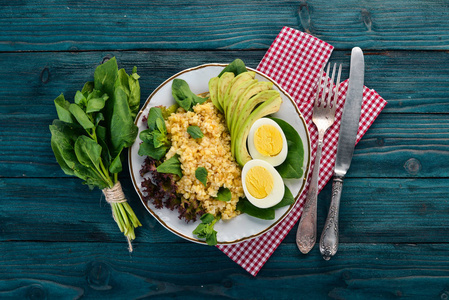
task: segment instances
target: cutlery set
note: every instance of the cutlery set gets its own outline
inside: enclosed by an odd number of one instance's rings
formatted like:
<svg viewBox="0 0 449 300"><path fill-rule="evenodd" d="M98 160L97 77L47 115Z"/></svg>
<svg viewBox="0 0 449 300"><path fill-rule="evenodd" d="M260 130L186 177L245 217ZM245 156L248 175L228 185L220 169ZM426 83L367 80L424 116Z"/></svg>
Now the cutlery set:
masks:
<svg viewBox="0 0 449 300"><path fill-rule="evenodd" d="M347 93L340 126L332 188L332 198L324 228L321 235L319 248L324 259L328 260L335 255L338 249L339 237L338 219L343 180L350 166L356 141L363 97L364 73L364 59L362 50L357 47L352 48L349 80ZM323 70L321 70L314 102L313 115L312 119L318 131L318 142L316 156L311 180L302 215L298 227L296 238L296 242L299 249L303 254L307 254L316 243L317 229L317 200L321 153L323 144L324 135L329 127L334 123L341 73L341 64L338 69L336 84L334 80L337 67L335 63L330 80L323 76ZM326 76L329 76L330 65L326 71ZM324 100L327 92L327 101Z"/></svg>

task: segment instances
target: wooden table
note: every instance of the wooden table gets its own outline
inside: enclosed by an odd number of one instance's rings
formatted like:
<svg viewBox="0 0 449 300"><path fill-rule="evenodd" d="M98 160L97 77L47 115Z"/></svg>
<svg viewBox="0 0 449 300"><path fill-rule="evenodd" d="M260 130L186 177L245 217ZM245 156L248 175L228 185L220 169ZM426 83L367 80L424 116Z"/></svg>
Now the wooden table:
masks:
<svg viewBox="0 0 449 300"><path fill-rule="evenodd" d="M2 1L0 5L0 76L1 80L0 101L0 298L58 299L63 298L151 298L178 297L182 299L219 298L315 299L320 298L350 299L385 298L449 299L449 205L448 201L449 187L449 2L445 0L421 1L417 0L253 1L115 1L21 1ZM307 256L299 253L294 240L296 226L255 278L215 248L190 243L167 231L145 210L133 188L127 171L120 174L125 192L143 225L137 232L134 253L129 254L124 238L111 218L110 210L99 190L89 191L78 179L65 176L57 164L50 147L49 125L56 115L52 100L62 92L71 99L84 82L92 78L94 68L108 57L116 56L120 66L130 71L135 64L141 77L142 101L165 79L183 69L209 62L229 62L238 57L255 68L283 25L311 33L336 47L330 61L342 62L347 78L350 49L358 45L365 51L366 83L388 101L388 105L358 145L343 191L340 220L341 244L337 256L329 261L323 261L316 246ZM319 196L318 227L321 232L329 203L330 185Z"/></svg>

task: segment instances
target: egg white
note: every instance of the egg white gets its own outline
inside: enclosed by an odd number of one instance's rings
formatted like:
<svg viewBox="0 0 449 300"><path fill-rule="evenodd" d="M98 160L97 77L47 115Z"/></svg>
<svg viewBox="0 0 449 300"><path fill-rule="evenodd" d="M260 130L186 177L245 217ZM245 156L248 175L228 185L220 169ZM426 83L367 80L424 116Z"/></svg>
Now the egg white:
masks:
<svg viewBox="0 0 449 300"><path fill-rule="evenodd" d="M265 161L269 163L273 166L278 166L284 162L287 156L288 151L288 147L286 138L284 133L280 126L274 121L268 118L260 118L253 124L250 130L248 137L248 149L250 154L253 159L260 159ZM282 147L281 152L274 156L267 156L259 152L255 146L254 141L254 136L258 128L264 125L271 125L275 127L280 133L282 137Z"/></svg>
<svg viewBox="0 0 449 300"><path fill-rule="evenodd" d="M282 200L284 195L285 189L284 183L280 175L274 167L266 161L258 159L253 159L245 164L242 170L242 182L244 193L247 199L255 206L261 208L268 208L273 206L277 204ZM270 194L269 194L264 198L259 199L252 196L248 191L246 184L246 176L248 171L255 166L259 166L263 167L269 171L272 176L273 180L273 188Z"/></svg>

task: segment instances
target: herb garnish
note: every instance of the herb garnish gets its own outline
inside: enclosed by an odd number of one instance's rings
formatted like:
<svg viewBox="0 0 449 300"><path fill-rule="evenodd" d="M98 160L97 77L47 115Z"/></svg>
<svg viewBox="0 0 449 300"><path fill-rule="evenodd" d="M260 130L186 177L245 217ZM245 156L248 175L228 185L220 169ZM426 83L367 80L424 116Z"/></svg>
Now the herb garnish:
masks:
<svg viewBox="0 0 449 300"><path fill-rule="evenodd" d="M199 238L205 239L207 244L211 246L216 245L217 243L217 233L214 229L215 222L216 223L219 219L219 217L215 218L212 214L208 213L204 213L200 218L201 222L192 233L198 237Z"/></svg>
<svg viewBox="0 0 449 300"><path fill-rule="evenodd" d="M200 128L198 126L192 125L187 128L187 132L189 133L192 138L196 139L204 137L204 135Z"/></svg>
<svg viewBox="0 0 449 300"><path fill-rule="evenodd" d="M204 167L198 167L195 172L195 176L205 187L207 183L207 179L208 171Z"/></svg>
<svg viewBox="0 0 449 300"><path fill-rule="evenodd" d="M228 202L231 200L232 196L231 191L227 188L224 187L220 187L217 194L217 197L213 198L213 199L221 201Z"/></svg>

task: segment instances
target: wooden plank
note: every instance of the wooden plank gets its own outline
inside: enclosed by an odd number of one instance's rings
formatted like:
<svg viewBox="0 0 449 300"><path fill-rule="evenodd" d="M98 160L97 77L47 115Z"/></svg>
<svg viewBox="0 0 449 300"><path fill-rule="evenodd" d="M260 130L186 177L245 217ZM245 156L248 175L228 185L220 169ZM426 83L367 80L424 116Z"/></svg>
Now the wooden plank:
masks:
<svg viewBox="0 0 449 300"><path fill-rule="evenodd" d="M129 71L136 64L141 75L142 104L145 100L146 96L168 77L186 68L209 62L228 62L237 57L243 58L249 66L256 67L263 55L264 51L210 51L200 52L192 51L180 52L148 51L130 52L118 52L33 53L0 53L0 61L4 67L0 71L0 76L8 79L8 88L0 89L0 125L2 129L0 137L4 142L0 144L0 153L2 157L0 167L0 177L58 177L62 175L56 164L49 146L49 133L48 126L56 116L52 100L62 92L70 100L85 81L91 80L94 68L106 57L117 56L120 66ZM389 103L381 115L356 149L356 156L348 176L364 177L409 176L449 176L445 169L439 167L448 161L446 149L444 145L447 138L448 124L445 115L449 110L447 99L449 95L449 87L445 82L449 81L449 74L447 70L449 55L444 52L379 52L374 55L367 55L367 86L378 90ZM349 59L347 51L335 51L331 61L346 61L345 70L347 76ZM422 113L440 112L445 114L435 115L416 115ZM421 87L421 91L416 92L416 87ZM430 67L425 61L433 62Z"/></svg>
<svg viewBox="0 0 449 300"><path fill-rule="evenodd" d="M340 49L349 49L356 45L369 49L448 49L449 27L447 20L449 12L447 1L439 0L428 2L417 0L409 0L405 6L401 1L387 0L360 1L354 0L344 0L329 2L324 0L304 1L283 1L269 2L260 0L247 2L227 0L223 1L170 1L170 2L135 0L124 3L118 0L108 1L108 6L100 1L55 2L47 0L37 3L33 1L1 1L0 6L0 25L3 29L0 35L0 51L57 51L155 49L266 49L279 32L283 26L293 27L313 34Z"/></svg>
<svg viewBox="0 0 449 300"><path fill-rule="evenodd" d="M447 141L449 137L449 121L446 114L381 114L374 124L356 147L352 164L347 176L372 178L377 177L449 177L449 153L447 147ZM0 117L0 125L3 129L0 136L5 141L0 144L1 161L0 172L0 177L60 177L64 175L57 164L50 147L50 134L47 128L55 114L50 115L37 115L33 117L28 114L21 116L8 116Z"/></svg>
<svg viewBox="0 0 449 300"><path fill-rule="evenodd" d="M448 179L414 179L370 178L366 179L346 178L344 185L340 215L341 242L378 243L446 243L449 239L449 228L447 193ZM101 242L118 243L126 248L125 240L112 219L109 207L102 198L99 190L89 191L77 178L55 179L48 178L38 179L4 179L0 180L2 199L0 203L0 241L52 241ZM122 179L124 190L133 209L143 225L137 230L135 246L139 247L140 243L163 243L186 242L162 227L144 208L128 179ZM331 196L330 184L319 196L318 217L318 228L321 233ZM284 242L294 244L296 228L288 236Z"/></svg>
<svg viewBox="0 0 449 300"><path fill-rule="evenodd" d="M212 297L219 299L253 299L257 298L282 299L363 299L375 297L390 299L404 297L418 299L443 298L449 294L447 283L449 266L446 245L436 244L411 245L369 244L342 244L337 257L327 262L320 257L318 251L313 251L306 256L300 254L295 244L281 245L255 279L218 250L194 244L146 244L131 255L117 245L108 243L89 244L83 243L47 243L17 242L13 243L0 243L0 249L2 254L0 288L0 298L24 298L28 296L54 298L126 298L130 299L159 297L164 298L179 296L184 299L204 299Z"/></svg>
<svg viewBox="0 0 449 300"><path fill-rule="evenodd" d="M10 88L0 90L1 103L0 120L7 118L17 118L25 114L54 115L52 100L62 93L71 99L77 90L87 81L92 79L95 67L106 58L116 56L120 66L128 71L137 65L142 89L142 103L151 92L167 78L184 69L206 63L217 62L229 62L237 58L242 58L248 66L256 68L266 51L125 51L123 52L81 52L59 53L0 53L0 63L4 66L0 71L1 78L8 78ZM449 81L449 52L399 51L388 51L386 52L365 52L366 73L365 84L376 91L389 102L384 113L448 113L449 87L445 83ZM349 73L349 51L334 51L329 61L343 63L343 78L347 78ZM27 101L26 105L17 105L18 99Z"/></svg>

